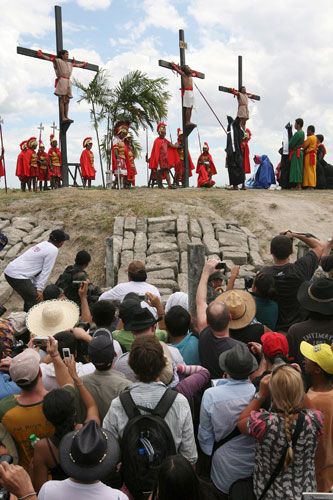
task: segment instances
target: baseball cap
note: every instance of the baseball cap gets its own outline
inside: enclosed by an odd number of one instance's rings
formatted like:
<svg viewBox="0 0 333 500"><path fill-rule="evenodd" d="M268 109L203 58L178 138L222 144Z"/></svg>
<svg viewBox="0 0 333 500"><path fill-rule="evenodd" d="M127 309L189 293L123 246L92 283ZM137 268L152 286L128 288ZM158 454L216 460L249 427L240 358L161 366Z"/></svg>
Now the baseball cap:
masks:
<svg viewBox="0 0 333 500"><path fill-rule="evenodd" d="M103 328L96 330L92 339L88 346L88 353L90 360L96 367L98 370L98 366L103 366L112 363L114 358L115 353L113 343L112 334L107 330Z"/></svg>
<svg viewBox="0 0 333 500"><path fill-rule="evenodd" d="M287 338L283 334L275 332L267 332L261 336L261 341L264 353L270 358L274 358L278 354L282 354L287 357L289 350L289 346Z"/></svg>
<svg viewBox="0 0 333 500"><path fill-rule="evenodd" d="M62 230L58 229L54 229L56 230L51 231L49 238L52 242L56 243L60 243L62 242L70 239L70 236Z"/></svg>
<svg viewBox="0 0 333 500"><path fill-rule="evenodd" d="M35 380L39 372L40 355L33 349L28 348L13 358L10 365L9 372L11 379L19 385L23 387L26 385L28 385Z"/></svg>
<svg viewBox="0 0 333 500"><path fill-rule="evenodd" d="M304 341L302 341L300 345L300 350L304 357L314 362L319 365L322 370L329 374L333 374L333 353L330 345L324 343L312 345Z"/></svg>
<svg viewBox="0 0 333 500"><path fill-rule="evenodd" d="M141 310L140 299L137 295L138 299L134 298L129 298L125 300L120 304L119 309L119 316L122 320L124 325L124 329L126 330L130 330L129 324L130 324L136 311Z"/></svg>

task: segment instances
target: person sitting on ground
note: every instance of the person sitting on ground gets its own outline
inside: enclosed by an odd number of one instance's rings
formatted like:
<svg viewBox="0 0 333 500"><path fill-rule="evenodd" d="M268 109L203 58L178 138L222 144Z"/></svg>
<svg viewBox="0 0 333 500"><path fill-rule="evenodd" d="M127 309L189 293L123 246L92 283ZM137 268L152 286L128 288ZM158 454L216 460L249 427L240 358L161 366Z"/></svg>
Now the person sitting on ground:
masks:
<svg viewBox="0 0 333 500"><path fill-rule="evenodd" d="M333 483L333 454L331 445L333 436L333 354L332 347L325 344L318 344L314 346L304 341L300 345L301 351L305 358L305 369L307 373L311 378L312 384L307 394L311 408L319 410L324 414L324 428L323 435L317 447L315 458L315 466L318 491L323 492L329 492Z"/></svg>
<svg viewBox="0 0 333 500"><path fill-rule="evenodd" d="M231 337L247 344L249 342L256 342L261 343L261 337L265 331L270 331L267 327L261 323L258 322L255 317L256 313L256 305L253 297L248 291L234 289L223 293L217 297L216 302L223 302L227 307L230 313L229 333Z"/></svg>
<svg viewBox="0 0 333 500"><path fill-rule="evenodd" d="M297 299L297 292L300 285L305 281L311 279L325 250L324 254L328 255L328 245L324 249L324 244L312 235L308 234L302 234L287 230L274 237L271 242L270 249L274 262L274 266L265 266L260 272L270 274L274 277L277 293L276 300L278 304L279 312L276 328L280 331L287 332L289 327L293 324L306 319L307 315L301 309ZM290 263L290 258L293 252L293 238L296 238L308 245L311 249L307 254L300 258L294 263Z"/></svg>
<svg viewBox="0 0 333 500"><path fill-rule="evenodd" d="M118 315L121 321L117 324L117 328L113 333L114 338L118 341L125 351L129 351L135 338L131 332L129 324L130 324L133 314L134 309L139 305L144 308L145 307L149 308L150 312L156 309L159 320L155 332L156 337L163 342L167 342L167 335L164 316L165 315L163 305L158 297L149 292L145 293L145 301L136 293L130 292L124 298L119 307L119 311Z"/></svg>
<svg viewBox="0 0 333 500"><path fill-rule="evenodd" d="M257 499L263 492L273 472L278 466L280 459L284 457L284 461L281 465L279 473L265 495L266 500L301 500L303 491L317 491L314 463L314 456L323 427L323 414L317 410L303 410L304 388L301 373L294 367L283 363L273 370L272 374L267 375L261 380L259 392L252 400L239 417L238 426L241 432L247 435L252 435L257 441L253 481L254 493ZM260 410L262 403L267 397L270 392L273 403L273 411Z"/></svg>
<svg viewBox="0 0 333 500"><path fill-rule="evenodd" d="M198 344L199 343L198 338L189 331L191 323L191 316L182 306L173 306L166 315L165 319L168 335L169 342L179 350L184 360L187 365L199 365L200 363Z"/></svg>
<svg viewBox="0 0 333 500"><path fill-rule="evenodd" d="M130 393L135 404L154 409L167 389L165 385L161 380L161 375L166 366L166 361L162 345L155 336L143 335L134 340L129 357L129 365L137 377L137 381L129 389ZM195 442L191 412L188 402L183 395L178 393L173 403L165 417L165 421L169 427L175 443L177 453L183 456L189 460L191 464L195 464L197 460L197 452ZM103 426L111 432L118 440L122 437L128 418L119 397L112 401L110 408L103 421ZM140 409L140 413L144 410Z"/></svg>
<svg viewBox="0 0 333 500"><path fill-rule="evenodd" d="M196 299L197 321L199 336L199 354L202 366L209 370L212 378L220 378L224 375L219 364L219 357L221 353L231 348L240 341L230 338L229 333L229 324L231 317L228 307L222 302L215 300L207 306L206 297L207 299L207 285L209 276L215 272L218 261L214 259L209 259L206 263L203 269L197 291Z"/></svg>
<svg viewBox="0 0 333 500"><path fill-rule="evenodd" d="M114 349L114 342L112 338L112 334L105 328L100 328L96 330L91 341L88 346L88 356L95 369L93 373L88 374L82 377L82 382L89 392L93 397L97 404L100 421L102 422L108 410L113 399L117 397L120 393L132 384L132 381L127 379L122 373L114 369L113 365L115 352ZM80 423L86 419L86 407L82 398L80 398L78 420Z"/></svg>
<svg viewBox="0 0 333 500"><path fill-rule="evenodd" d="M287 336L290 348L290 356L300 366L305 377L307 387L309 387L310 379L306 373L304 359L299 345L304 341L313 345L324 343L330 345L333 343L333 280L323 277L310 281L306 281L300 286L297 294L297 298L300 305L308 314L309 318L305 321L296 323L289 328Z"/></svg>
<svg viewBox="0 0 333 500"><path fill-rule="evenodd" d="M130 263L127 270L128 274L128 283L119 283L111 289L105 292L100 296L99 300L119 300L122 302L127 294L131 292L136 293L140 295L144 295L149 292L156 296L160 299L160 294L158 290L155 286L146 283L147 277L146 267L143 262L134 260ZM156 311L154 311L154 315L157 317Z"/></svg>
<svg viewBox="0 0 333 500"><path fill-rule="evenodd" d="M79 429L82 425L76 425L76 412L75 399L73 395L63 389L54 389L45 396L43 403L43 412L48 421L54 426L55 432L52 436L42 439L35 445L33 461L33 484L37 492L48 479L49 472L53 480L61 480L69 477L64 472L59 462L58 449L61 439L69 432L75 429ZM100 424L96 402L81 380L76 371L75 359L72 354L70 358L66 358L66 365L85 407L86 411L86 418L84 422L94 420Z"/></svg>
<svg viewBox="0 0 333 500"><path fill-rule="evenodd" d="M203 396L201 404L198 438L202 451L207 455L212 456L211 478L214 485L222 493L221 498L228 498L229 489L232 483L238 479L250 476L253 471L255 451L255 444L254 439L240 434L237 428L238 418L243 410L253 398L255 392L255 388L249 379L249 375L253 373L258 367L258 363L245 344L240 343L220 355L219 360L222 371L227 374L228 378L219 380L216 386L206 390Z"/></svg>
<svg viewBox="0 0 333 500"><path fill-rule="evenodd" d="M80 297L78 291L80 287L80 283L75 283L75 281L88 281L88 286L87 299L89 304L92 305L96 302L101 294L101 291L99 287L89 283L89 278L86 270L91 260L91 255L86 250L81 250L76 255L74 265L67 266L63 273L58 278L55 284L63 290L66 297L79 305L81 304Z"/></svg>

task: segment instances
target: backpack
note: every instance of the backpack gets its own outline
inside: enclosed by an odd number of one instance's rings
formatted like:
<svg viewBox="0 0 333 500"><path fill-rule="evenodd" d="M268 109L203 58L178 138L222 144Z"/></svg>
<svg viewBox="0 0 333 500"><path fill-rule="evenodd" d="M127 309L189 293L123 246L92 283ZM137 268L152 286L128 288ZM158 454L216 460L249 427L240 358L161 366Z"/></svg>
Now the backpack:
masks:
<svg viewBox="0 0 333 500"><path fill-rule="evenodd" d="M171 431L164 418L176 398L178 393L168 388L154 409L147 408L135 404L129 391L125 391L120 394L120 401L129 419L124 431L121 441L122 467L122 471L124 482L133 496L135 500L146 497L144 496L151 492L157 479L160 466L166 457L176 454L176 448ZM145 410L148 414L142 415L138 409Z"/></svg>
<svg viewBox="0 0 333 500"><path fill-rule="evenodd" d="M7 244L8 243L8 239L6 235L5 234L0 232L0 251L4 249L4 248Z"/></svg>

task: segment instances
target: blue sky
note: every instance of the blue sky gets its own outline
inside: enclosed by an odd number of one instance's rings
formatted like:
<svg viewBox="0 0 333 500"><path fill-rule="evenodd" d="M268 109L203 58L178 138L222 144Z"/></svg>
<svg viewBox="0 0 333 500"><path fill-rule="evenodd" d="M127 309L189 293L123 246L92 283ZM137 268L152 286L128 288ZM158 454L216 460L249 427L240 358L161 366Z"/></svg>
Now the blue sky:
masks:
<svg viewBox="0 0 333 500"><path fill-rule="evenodd" d="M121 3L114 0L70 0L58 2L62 9L65 48L78 59L83 59L107 69L112 86L131 70L139 69L153 78L164 76L169 78L169 90L172 95L169 105L168 124L175 142L177 128L181 126L179 79L172 73L158 66L158 59L179 60L178 29L185 28L185 38L188 44L187 61L192 67L205 73L207 78L196 82L226 127L226 114L236 115L237 104L231 95L218 92L218 85L237 86L237 55L243 54L243 80L249 90L262 96L261 102L251 103L249 126L253 135L250 144L250 154L268 154L275 167L279 161L278 150L281 144L283 126L301 115L306 125L315 124L317 133L324 134L330 162L332 120L331 106L332 84L330 61L332 57L333 35L331 28L332 3L328 0L322 0L320 11L312 1L281 0L273 3L260 0L210 0L167 0L126 0ZM3 11L0 22L0 115L4 119L3 130L5 144L8 185L16 188L19 184L15 177L16 160L21 140L37 135L40 121L44 123L43 139L48 149L51 122L58 120L57 99L53 94L54 74L51 63L16 55L16 45L55 52L54 2L50 0L12 0ZM228 182L225 166L225 134L200 96L196 93L197 109L192 117L198 125L202 143L207 140L218 171L217 184L224 185ZM94 134L90 121L88 105L77 103L78 95L74 88L74 97L70 106L70 115L75 121L67 134L69 162L79 161L84 137ZM189 146L194 163L199 154L198 136L195 130L190 137ZM143 155L136 162L139 174L137 184L144 184L146 180L146 166ZM72 76L87 84L93 76L92 72L75 69ZM149 132L149 150L157 133ZM143 130L139 138L145 151L145 135ZM190 182L196 186L196 175ZM96 140L94 150L97 165ZM98 174L96 184L102 181Z"/></svg>

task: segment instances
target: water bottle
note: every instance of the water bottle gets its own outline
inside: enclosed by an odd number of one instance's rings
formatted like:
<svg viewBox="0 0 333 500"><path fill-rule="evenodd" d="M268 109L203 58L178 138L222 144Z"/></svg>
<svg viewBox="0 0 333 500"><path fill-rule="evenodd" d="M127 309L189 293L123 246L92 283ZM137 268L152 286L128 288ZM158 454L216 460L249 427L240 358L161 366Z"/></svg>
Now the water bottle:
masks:
<svg viewBox="0 0 333 500"><path fill-rule="evenodd" d="M35 434L31 434L29 437L32 448L35 448L36 444L40 441L40 437L39 439Z"/></svg>

